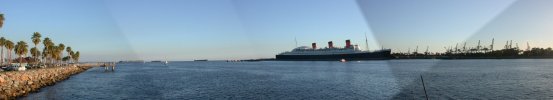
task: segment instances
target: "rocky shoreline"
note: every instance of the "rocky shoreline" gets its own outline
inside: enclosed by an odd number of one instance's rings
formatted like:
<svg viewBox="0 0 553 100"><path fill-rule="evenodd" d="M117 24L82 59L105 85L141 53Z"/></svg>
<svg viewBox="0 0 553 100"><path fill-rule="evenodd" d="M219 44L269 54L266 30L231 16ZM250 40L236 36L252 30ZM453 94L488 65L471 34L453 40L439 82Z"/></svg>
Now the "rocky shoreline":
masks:
<svg viewBox="0 0 553 100"><path fill-rule="evenodd" d="M95 65L86 65L82 66L72 66L54 67L48 68L34 69L23 71L0 72L0 99L14 99L20 96L24 96L31 92L36 91L43 87L55 84L57 82L64 80L68 78L72 75L85 71L93 67Z"/></svg>

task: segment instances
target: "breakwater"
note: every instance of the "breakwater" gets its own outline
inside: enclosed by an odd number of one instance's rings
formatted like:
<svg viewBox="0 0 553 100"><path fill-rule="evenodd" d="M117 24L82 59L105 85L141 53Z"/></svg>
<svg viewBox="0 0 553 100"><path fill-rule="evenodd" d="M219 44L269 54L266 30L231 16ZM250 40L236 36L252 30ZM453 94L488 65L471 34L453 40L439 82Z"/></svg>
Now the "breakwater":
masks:
<svg viewBox="0 0 553 100"><path fill-rule="evenodd" d="M53 85L57 82L64 80L68 78L72 75L85 71L90 68L94 66L98 66L98 64L85 64L87 65L73 66L52 67L48 68L34 69L23 71L0 72L0 99L13 99L17 97L26 95L31 92L36 91L45 86Z"/></svg>

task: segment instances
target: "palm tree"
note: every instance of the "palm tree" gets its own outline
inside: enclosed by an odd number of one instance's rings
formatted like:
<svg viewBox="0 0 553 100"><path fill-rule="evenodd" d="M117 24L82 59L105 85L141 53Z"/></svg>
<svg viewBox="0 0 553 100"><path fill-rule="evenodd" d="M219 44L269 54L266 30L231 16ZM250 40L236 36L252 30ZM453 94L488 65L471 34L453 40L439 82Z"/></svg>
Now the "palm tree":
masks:
<svg viewBox="0 0 553 100"><path fill-rule="evenodd" d="M55 46L53 45L46 45L44 48L43 53L43 57L44 61L48 64L52 64L52 60L51 59L53 50L50 49L55 48Z"/></svg>
<svg viewBox="0 0 553 100"><path fill-rule="evenodd" d="M67 57L63 57L62 60L62 61L67 62L71 59L69 56L65 56Z"/></svg>
<svg viewBox="0 0 553 100"><path fill-rule="evenodd" d="M75 53L74 51L70 51L69 54L71 58L69 59L73 61L72 63L75 63L74 57L72 57L76 54Z"/></svg>
<svg viewBox="0 0 553 100"><path fill-rule="evenodd" d="M76 58L77 63L78 62L80 58L80 52L78 50L75 54Z"/></svg>
<svg viewBox="0 0 553 100"><path fill-rule="evenodd" d="M3 23L5 19L4 16L4 14L0 14L0 28L4 27L3 26Z"/></svg>
<svg viewBox="0 0 553 100"><path fill-rule="evenodd" d="M48 45L48 51L47 49L48 53L47 51L48 58L46 59L49 59L50 64L55 64L55 59L57 55L57 53L56 52L58 47L54 45L50 45L49 47Z"/></svg>
<svg viewBox="0 0 553 100"><path fill-rule="evenodd" d="M0 65L3 65L4 63L4 47L6 43L6 39L4 37L0 37L0 49L1 47L0 56Z"/></svg>
<svg viewBox="0 0 553 100"><path fill-rule="evenodd" d="M56 59L58 64L61 63L63 56L63 52L65 49L65 45L61 43L60 43L55 50L56 55L55 59Z"/></svg>
<svg viewBox="0 0 553 100"><path fill-rule="evenodd" d="M42 44L43 42L44 48L43 53L43 57L46 62L49 62L48 58L49 60L50 58L51 51L50 49L53 45L52 40L50 38L46 37L43 41Z"/></svg>
<svg viewBox="0 0 553 100"><path fill-rule="evenodd" d="M1 37L0 40L0 48L2 48L1 57L0 58L1 62L0 60L0 65L4 64L4 60L3 57L4 59L3 54L3 47L5 43L5 40L7 40L3 37ZM3 27L4 19L5 21L4 14L0 14L0 27L1 29Z"/></svg>
<svg viewBox="0 0 553 100"><path fill-rule="evenodd" d="M69 56L68 62L71 63L71 59L72 53L71 55L72 49L72 48L68 46L66 49L67 54L68 52L68 58Z"/></svg>
<svg viewBox="0 0 553 100"><path fill-rule="evenodd" d="M80 53L78 50L76 53L75 52L73 56L72 54L73 60L76 62L74 63L78 63L80 55Z"/></svg>
<svg viewBox="0 0 553 100"><path fill-rule="evenodd" d="M23 61L21 60L23 60L23 56L27 54L28 52L28 47L27 43L23 41L19 41L15 47L15 51L16 53L19 57L19 63L20 67L24 67L22 65Z"/></svg>
<svg viewBox="0 0 553 100"><path fill-rule="evenodd" d="M34 32L32 38L31 37L33 44L34 42L35 48L38 52L37 45L41 42L40 38L41 40L41 34L38 32ZM36 60L38 59L38 56L33 56L33 59ZM39 52L40 54L40 51Z"/></svg>
<svg viewBox="0 0 553 100"><path fill-rule="evenodd" d="M11 64L11 60L12 56L11 58L11 53L14 48L14 43L9 40L6 40L6 44L5 45L6 49L8 49L8 56L7 61L8 59L8 64Z"/></svg>
<svg viewBox="0 0 553 100"><path fill-rule="evenodd" d="M63 57L63 52L65 49L66 48L64 44L61 43L57 46L60 48L56 48L60 50L59 51L58 53L60 54L60 57Z"/></svg>
<svg viewBox="0 0 553 100"><path fill-rule="evenodd" d="M44 62L47 63L47 60L45 60L47 56L48 52L46 49L46 48L47 47L43 48L42 57L41 57Z"/></svg>
<svg viewBox="0 0 553 100"><path fill-rule="evenodd" d="M56 55L55 58L57 64L60 65L63 57L62 55L64 48L62 50L60 46L59 45L56 49L55 54Z"/></svg>
<svg viewBox="0 0 553 100"><path fill-rule="evenodd" d="M40 51L35 47L34 47L30 49L31 56L34 58L38 58L40 55ZM39 59L32 59L35 60L35 64L36 63L39 63L37 62L36 61L37 60Z"/></svg>

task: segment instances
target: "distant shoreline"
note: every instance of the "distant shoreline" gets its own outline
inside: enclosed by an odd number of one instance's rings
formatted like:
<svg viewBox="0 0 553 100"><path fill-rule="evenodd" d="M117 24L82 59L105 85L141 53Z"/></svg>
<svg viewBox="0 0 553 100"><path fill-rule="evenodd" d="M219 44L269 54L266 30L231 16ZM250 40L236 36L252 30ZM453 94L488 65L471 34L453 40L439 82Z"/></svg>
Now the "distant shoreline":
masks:
<svg viewBox="0 0 553 100"><path fill-rule="evenodd" d="M393 59L444 59L448 60L455 59L553 59L553 57L543 56L511 56L493 57L479 57L461 56L395 56L397 57Z"/></svg>

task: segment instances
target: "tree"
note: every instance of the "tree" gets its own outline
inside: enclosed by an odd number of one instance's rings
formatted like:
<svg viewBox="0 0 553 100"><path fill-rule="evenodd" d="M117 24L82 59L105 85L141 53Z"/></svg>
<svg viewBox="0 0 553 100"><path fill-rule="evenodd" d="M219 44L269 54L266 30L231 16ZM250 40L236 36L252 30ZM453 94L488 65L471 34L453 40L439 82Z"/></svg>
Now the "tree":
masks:
<svg viewBox="0 0 553 100"><path fill-rule="evenodd" d="M20 67L24 67L22 65L23 61L21 60L23 60L23 56L27 54L28 52L28 47L27 43L23 41L19 41L15 47L15 51L16 53L19 57L19 63Z"/></svg>
<svg viewBox="0 0 553 100"><path fill-rule="evenodd" d="M73 59L75 62L76 63L78 63L80 55L80 52L78 50L75 54L74 52Z"/></svg>
<svg viewBox="0 0 553 100"><path fill-rule="evenodd" d="M48 54L46 55L50 55L48 57L49 61L51 64L55 64L55 58L57 57L57 53L56 53L58 46L53 45L49 45L51 46L48 46L48 51L47 49L48 53L47 51Z"/></svg>
<svg viewBox="0 0 553 100"><path fill-rule="evenodd" d="M8 48L8 56L7 61L8 59L8 64L11 64L11 60L12 56L11 58L12 51L14 48L14 43L9 40L4 41L6 42L5 46L7 50Z"/></svg>
<svg viewBox="0 0 553 100"><path fill-rule="evenodd" d="M68 58L69 64L71 62L71 58L72 54L71 55L72 49L72 48L68 46L66 49L66 51L68 54L69 60Z"/></svg>
<svg viewBox="0 0 553 100"><path fill-rule="evenodd" d="M63 56L62 61L66 62L70 60L71 59L70 56L65 56L67 57L64 57Z"/></svg>
<svg viewBox="0 0 553 100"><path fill-rule="evenodd" d="M0 63L0 65L4 64L4 60L3 47L5 44L6 39L3 37L1 37L0 40L0 47L2 48L0 60L1 60ZM4 14L0 14L0 27L1 29L3 27L4 19L5 21Z"/></svg>
<svg viewBox="0 0 553 100"><path fill-rule="evenodd" d="M32 38L31 38L33 42L35 44L35 48L41 41L41 34L38 32L34 32Z"/></svg>
<svg viewBox="0 0 553 100"><path fill-rule="evenodd" d="M54 54L52 55L55 55L54 58L56 62L56 64L60 65L59 64L61 63L63 55L62 57L62 55L64 48L65 47L57 46L56 47L54 50Z"/></svg>
<svg viewBox="0 0 553 100"><path fill-rule="evenodd" d="M3 51L3 47L5 44L6 39L3 37L1 37L0 40L0 48L2 48L0 60L1 60L0 63L0 65L4 64L4 59L3 55L4 57ZM4 19L5 21L4 14L0 14L0 27L1 29L3 27Z"/></svg>
<svg viewBox="0 0 553 100"><path fill-rule="evenodd" d="M51 56L51 54L50 56L52 50L49 49L53 46L53 43L51 39L47 37L45 38L44 38L43 42L42 42L44 46L43 55L43 57L44 61L49 62L50 62L49 60Z"/></svg>
<svg viewBox="0 0 553 100"><path fill-rule="evenodd" d="M43 63L47 63L47 61L45 60L47 56L47 52L48 53L46 49L46 48L47 47L43 48L43 51L41 57L42 55L41 59L45 62Z"/></svg>
<svg viewBox="0 0 553 100"><path fill-rule="evenodd" d="M75 53L74 51L70 51L69 55L71 56L70 60L74 61L71 63L76 63L74 59Z"/></svg>
<svg viewBox="0 0 553 100"><path fill-rule="evenodd" d="M5 21L4 14L0 14L0 27L1 29L3 27L4 19Z"/></svg>
<svg viewBox="0 0 553 100"><path fill-rule="evenodd" d="M41 41L41 34L38 32L34 32L31 39L32 39L33 44L34 42L35 47L34 47L36 51L38 51L40 53L37 48L39 48L37 46ZM33 60L37 60L38 58L38 56L34 56L33 54ZM32 51L31 53L33 53Z"/></svg>
<svg viewBox="0 0 553 100"><path fill-rule="evenodd" d="M35 47L34 47L30 49L31 56L34 58L38 58L37 59L32 59L34 60L36 60L34 61L38 60L39 55L40 57L40 51Z"/></svg>
<svg viewBox="0 0 553 100"><path fill-rule="evenodd" d="M58 54L57 59L60 63L63 57L63 52L65 49L65 45L61 43L57 46L60 47L56 49L58 49L56 53Z"/></svg>
<svg viewBox="0 0 553 100"><path fill-rule="evenodd" d="M6 43L6 39L4 37L0 37L0 49L1 47L0 56L0 65L3 65L4 63L4 47Z"/></svg>

